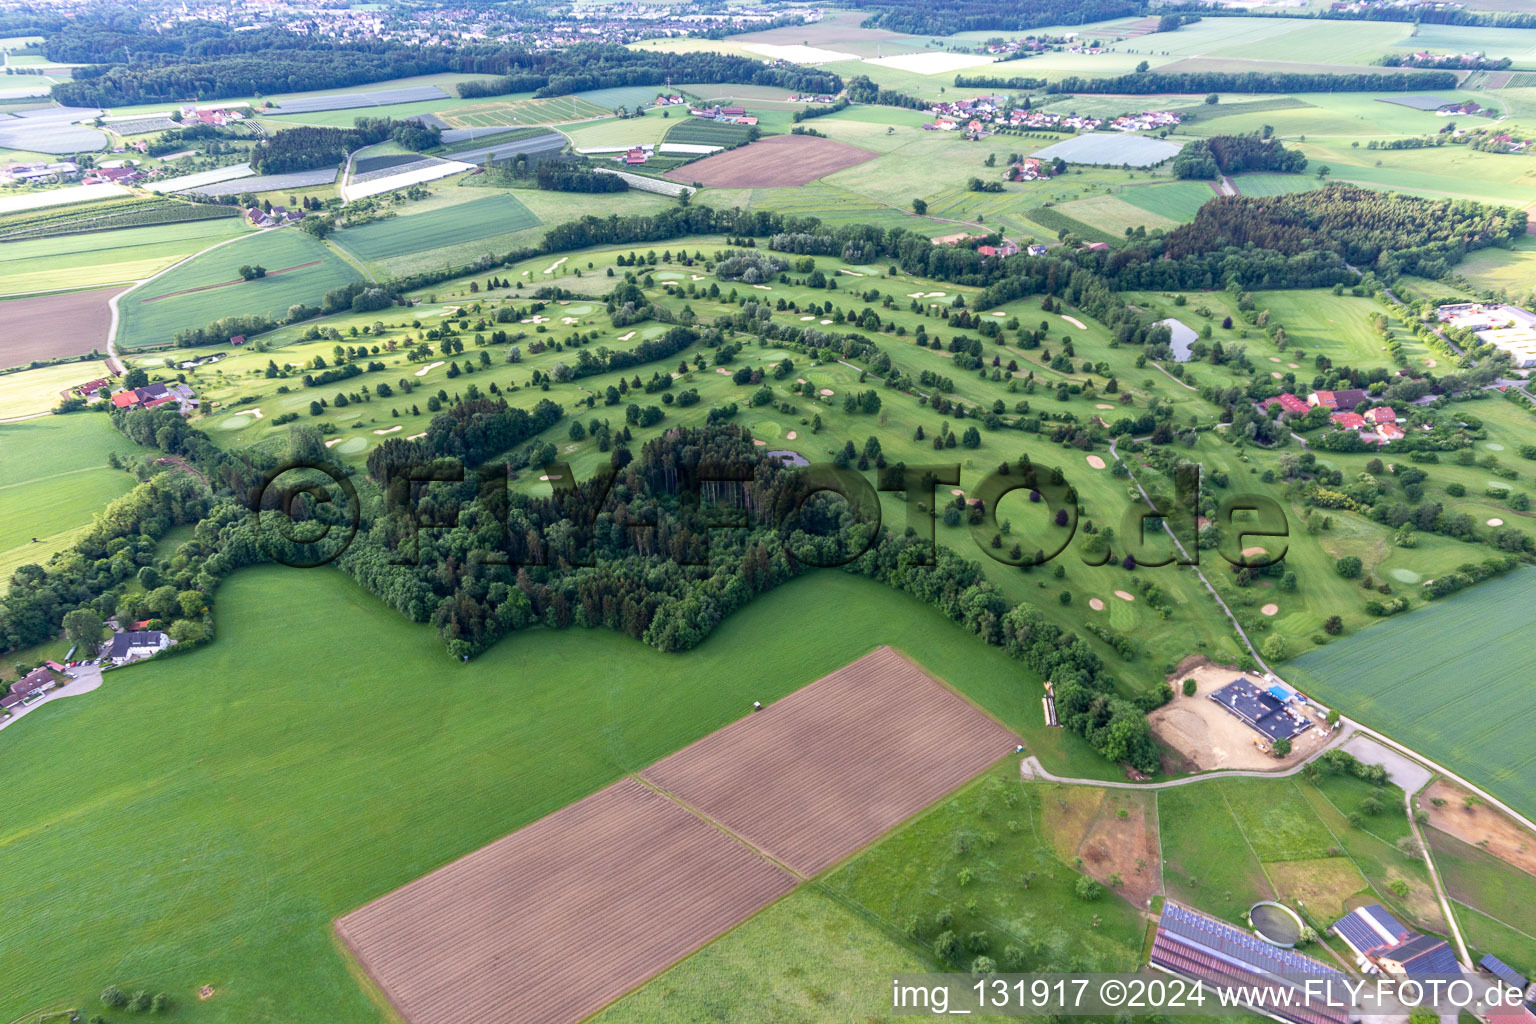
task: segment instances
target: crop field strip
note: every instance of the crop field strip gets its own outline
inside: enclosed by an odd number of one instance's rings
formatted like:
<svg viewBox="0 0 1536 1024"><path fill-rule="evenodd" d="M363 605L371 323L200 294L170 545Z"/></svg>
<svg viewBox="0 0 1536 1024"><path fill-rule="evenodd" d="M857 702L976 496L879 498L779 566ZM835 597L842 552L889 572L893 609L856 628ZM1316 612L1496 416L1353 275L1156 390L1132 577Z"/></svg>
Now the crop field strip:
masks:
<svg viewBox="0 0 1536 1024"><path fill-rule="evenodd" d="M771 137L730 151L714 155L667 172L666 177L685 183L698 182L706 186L728 188L798 186L877 158L878 154L855 146L816 137L786 135Z"/></svg>
<svg viewBox="0 0 1536 1024"><path fill-rule="evenodd" d="M333 237L334 242L363 259L370 261L385 259L450 244L474 241L535 226L540 223L539 219L511 194L487 197L424 213L390 218L337 232Z"/></svg>
<svg viewBox="0 0 1536 1024"><path fill-rule="evenodd" d="M889 648L882 648L641 771L336 920L337 932L409 1024L465 1024L513 1019L530 1024L566 1024L583 1018L747 918L809 876L851 854L990 766L1014 748L1018 738Z"/></svg>
<svg viewBox="0 0 1536 1024"><path fill-rule="evenodd" d="M475 1024L513 1020L528 1024L554 1024L582 1019L791 890L797 879L680 805L629 777L337 920L337 930L409 1024Z"/></svg>
<svg viewBox="0 0 1536 1024"><path fill-rule="evenodd" d="M881 648L763 710L716 732L642 771L641 777L695 807L797 871L809 876L839 861L1013 751L1017 738L890 648Z"/></svg>

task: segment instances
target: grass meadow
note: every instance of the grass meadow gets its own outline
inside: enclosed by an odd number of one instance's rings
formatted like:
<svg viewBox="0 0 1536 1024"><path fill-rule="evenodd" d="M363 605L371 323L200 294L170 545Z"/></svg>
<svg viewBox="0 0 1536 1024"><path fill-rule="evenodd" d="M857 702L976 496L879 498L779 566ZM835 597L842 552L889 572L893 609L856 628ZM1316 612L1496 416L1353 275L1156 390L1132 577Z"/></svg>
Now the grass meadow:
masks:
<svg viewBox="0 0 1536 1024"><path fill-rule="evenodd" d="M10 242L0 248L0 294L126 283L150 277L191 254L225 239L235 238L247 230L239 218L220 218L174 224Z"/></svg>
<svg viewBox="0 0 1536 1024"><path fill-rule="evenodd" d="M1528 976L1536 972L1536 933L1528 912L1536 903L1536 878L1479 849L1435 829L1428 829L1428 838L1448 893L1458 906L1457 914L1471 944L1480 952L1492 952Z"/></svg>
<svg viewBox="0 0 1536 1024"><path fill-rule="evenodd" d="M92 522L96 510L130 490L138 482L131 474L107 467L108 454L128 455L144 451L115 430L105 416L90 412L0 425L0 504L7 512L0 520L0 579L7 580L20 564L45 563L52 554L71 545ZM72 383L81 383L101 371L101 363L67 364L75 375ZM0 376L0 402L18 380L43 371Z"/></svg>
<svg viewBox="0 0 1536 1024"><path fill-rule="evenodd" d="M1525 638L1526 608L1536 594L1536 572L1520 571L1435 602L1429 606L1303 655L1285 666L1286 678L1351 715L1478 782L1528 816L1536 812L1536 752L1524 739L1536 718L1526 694L1533 663Z"/></svg>
<svg viewBox="0 0 1536 1024"><path fill-rule="evenodd" d="M0 1011L7 1021L42 1006L87 1006L108 983L171 993L184 1009L174 1019L220 1022L300 1018L322 1005L336 1024L378 1020L329 936L330 919L591 792L743 715L755 700L772 701L882 644L894 644L1024 735L1055 771L1112 773L1081 741L1040 725L1033 681L1019 664L900 593L831 570L790 584L725 621L710 639L688 654L668 656L609 631L530 632L509 639L468 665L446 657L432 628L410 625L338 573L270 568L242 570L218 592L218 642L194 653L113 673L96 695L46 706L6 739L12 757L25 764L85 741L118 751L114 759L53 759L50 772L18 779L8 796L0 843L10 862L47 864L47 872L7 872L0 883L9 921L25 922L16 940L40 953L8 971ZM795 622L793 659L769 655L783 645L785 622ZM206 984L217 994L202 1002L195 995Z"/></svg>
<svg viewBox="0 0 1536 1024"><path fill-rule="evenodd" d="M339 231L333 236L334 242L367 262L378 261L453 244L476 241L496 235L518 231L538 225L539 221L510 191L427 212L394 217Z"/></svg>
<svg viewBox="0 0 1536 1024"><path fill-rule="evenodd" d="M117 335L119 347L129 349L170 343L177 329L201 326L225 316L254 314L281 315L298 302L317 305L325 292L355 280L360 276L354 268L315 237L293 228L263 231L206 253L134 289L119 300L120 319ZM270 276L252 281L242 281L238 269L243 264L264 265Z"/></svg>

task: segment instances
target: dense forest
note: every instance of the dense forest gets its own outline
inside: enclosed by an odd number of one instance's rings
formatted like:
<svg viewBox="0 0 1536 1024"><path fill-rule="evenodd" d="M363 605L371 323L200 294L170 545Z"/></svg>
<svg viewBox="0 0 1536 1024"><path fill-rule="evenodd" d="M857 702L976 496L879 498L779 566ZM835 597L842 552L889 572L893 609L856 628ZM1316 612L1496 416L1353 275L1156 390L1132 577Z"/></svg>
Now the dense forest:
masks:
<svg viewBox="0 0 1536 1024"><path fill-rule="evenodd" d="M923 4L895 3L890 0L853 0L852 7L871 12L861 24L865 27L918 35L943 36L965 31L994 30L1016 31L1055 25L1071 25L1142 15L1148 7L1144 0L1036 0L1028 4L1011 3L1004 0L929 0Z"/></svg>
<svg viewBox="0 0 1536 1024"><path fill-rule="evenodd" d="M628 190L627 180L617 175L599 173L593 169L563 161L550 160L538 162L534 178L539 189L555 191L593 193L616 192Z"/></svg>
<svg viewBox="0 0 1536 1024"><path fill-rule="evenodd" d="M484 81L461 83L457 88L461 98L475 98L530 91L541 97L563 95L584 90L641 85L664 85L668 81L717 81L772 86L800 92L827 94L840 92L843 82L837 74L791 64L768 66L758 59L704 52L678 54L654 51L640 51L617 45L584 44L555 52L511 54L512 67L501 77Z"/></svg>
<svg viewBox="0 0 1536 1024"><path fill-rule="evenodd" d="M1173 159L1172 169L1175 176L1187 179L1212 179L1221 174L1233 174L1248 171L1270 171L1286 173L1298 173L1306 168L1308 160L1300 150L1286 150L1277 139L1267 139L1250 136L1212 136L1186 145Z"/></svg>
<svg viewBox="0 0 1536 1024"><path fill-rule="evenodd" d="M356 119L352 129L305 126L297 126L271 134L252 149L251 160L253 170L260 174L281 174L338 165L352 150L391 139L405 147L419 152L441 144L441 129L415 122L363 117Z"/></svg>
<svg viewBox="0 0 1536 1024"><path fill-rule="evenodd" d="M1355 281L1357 271L1370 271L1386 282L1405 272L1436 280L1473 250L1520 239L1526 232L1526 212L1463 200L1433 200L1333 184L1318 190L1268 197L1220 196L1204 204L1193 221L1160 238L1151 238L1111 253L1079 253L1077 262L1105 276L1118 289L1181 289L1218 287L1233 277L1247 289L1319 287Z"/></svg>
<svg viewBox="0 0 1536 1024"><path fill-rule="evenodd" d="M1464 6L1420 4L1406 5L1374 4L1368 7L1352 8L1331 8L1323 14L1298 13L1298 8L1221 7L1195 0L1190 0L1177 6L1159 8L1168 11L1178 10L1209 17L1270 17L1309 20L1410 22L1414 23L1511 28L1536 28L1536 14L1511 11L1474 10Z"/></svg>
<svg viewBox="0 0 1536 1024"><path fill-rule="evenodd" d="M1167 73L1148 71L1117 76L1095 77L1068 77L1051 81L1046 87L1047 93L1076 94L1247 93L1282 93L1380 91L1454 90L1458 85L1458 75L1449 71L1406 71L1356 74L1240 72L1197 72ZM995 81L983 77L965 79L966 87L1001 88Z"/></svg>

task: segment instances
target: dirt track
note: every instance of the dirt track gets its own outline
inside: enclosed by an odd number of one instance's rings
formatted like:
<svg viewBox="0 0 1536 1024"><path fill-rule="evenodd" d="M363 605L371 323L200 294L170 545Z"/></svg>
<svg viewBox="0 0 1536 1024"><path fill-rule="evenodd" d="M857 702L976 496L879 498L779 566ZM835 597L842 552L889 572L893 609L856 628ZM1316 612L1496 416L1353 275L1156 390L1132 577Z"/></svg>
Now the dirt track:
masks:
<svg viewBox="0 0 1536 1024"><path fill-rule="evenodd" d="M879 154L851 145L812 136L781 135L772 137L686 164L666 173L663 177L687 184L697 182L707 187L735 188L800 186L822 177L874 159Z"/></svg>
<svg viewBox="0 0 1536 1024"><path fill-rule="evenodd" d="M801 873L811 875L849 855L1014 750L1017 738L889 648L881 648L763 710L716 732L641 772L643 778L694 806Z"/></svg>

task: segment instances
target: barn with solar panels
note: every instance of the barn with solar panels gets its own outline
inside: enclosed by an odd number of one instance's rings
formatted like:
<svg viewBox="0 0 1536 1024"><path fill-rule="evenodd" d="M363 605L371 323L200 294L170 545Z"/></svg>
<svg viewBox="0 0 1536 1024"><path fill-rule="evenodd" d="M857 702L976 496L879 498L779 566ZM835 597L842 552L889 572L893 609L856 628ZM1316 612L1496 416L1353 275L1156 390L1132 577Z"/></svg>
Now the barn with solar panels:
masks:
<svg viewBox="0 0 1536 1024"><path fill-rule="evenodd" d="M1387 975L1412 978L1461 973L1461 969L1446 940L1422 934L1404 925L1377 903L1357 908L1335 923L1331 929L1361 958L1375 965Z"/></svg>
<svg viewBox="0 0 1536 1024"><path fill-rule="evenodd" d="M1347 1024L1353 1016L1339 1007L1350 1002L1342 986L1346 979L1340 971L1304 954L1272 945L1247 931L1169 899L1165 901L1149 959L1152 967L1221 989L1259 985L1248 994L1267 993L1272 996L1247 1007L1272 1018L1294 1024ZM1302 995L1304 980L1314 978L1338 985L1330 1007L1323 999L1322 986L1307 989L1315 996L1311 1006ZM1280 989L1292 989L1297 994L1287 997Z"/></svg>
<svg viewBox="0 0 1536 1024"><path fill-rule="evenodd" d="M1294 706L1298 698L1294 691L1278 685L1266 689L1246 678L1240 677L1210 695L1210 699L1216 702L1263 736L1270 742L1281 739L1289 739L1305 731L1312 723Z"/></svg>

